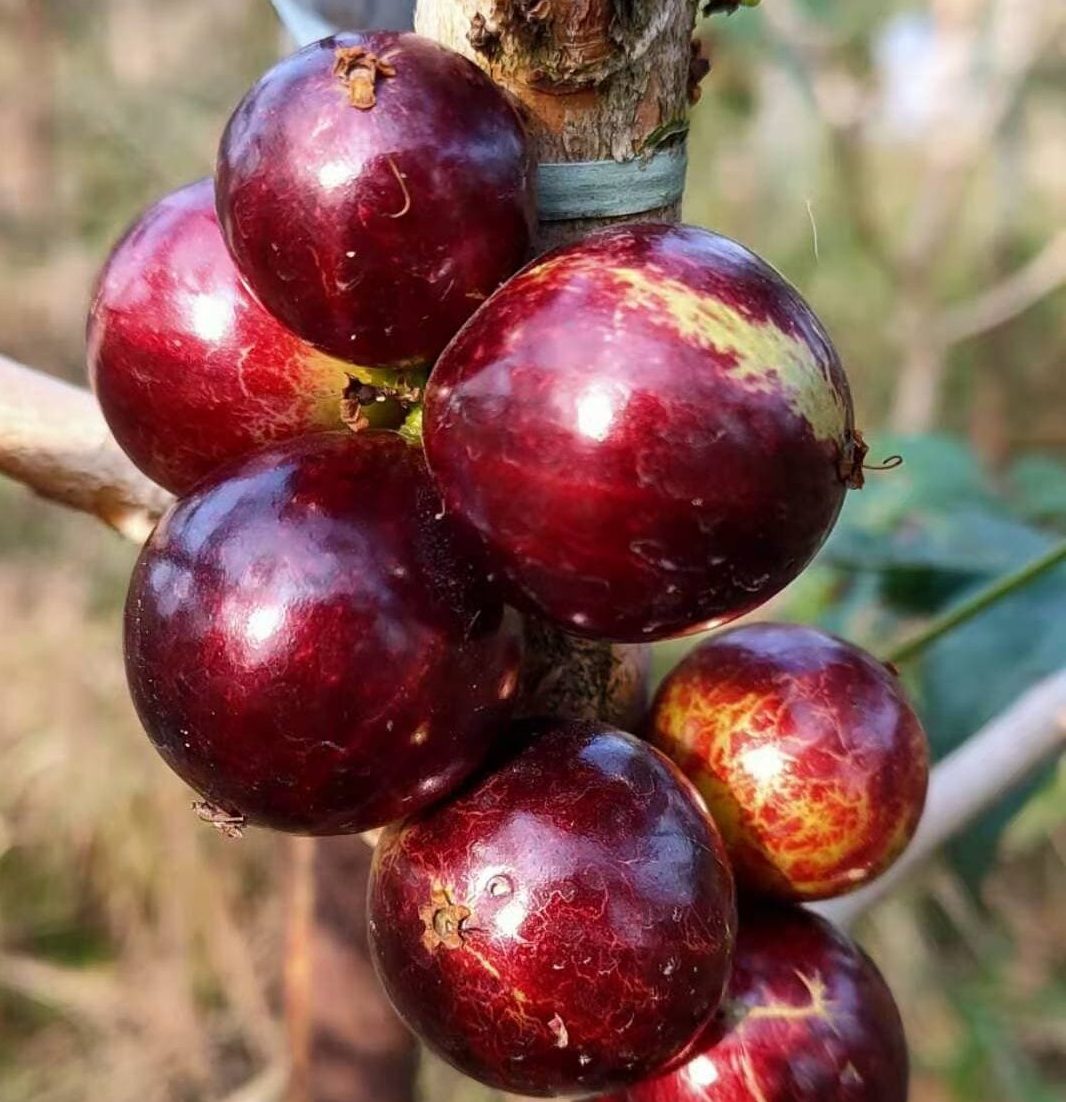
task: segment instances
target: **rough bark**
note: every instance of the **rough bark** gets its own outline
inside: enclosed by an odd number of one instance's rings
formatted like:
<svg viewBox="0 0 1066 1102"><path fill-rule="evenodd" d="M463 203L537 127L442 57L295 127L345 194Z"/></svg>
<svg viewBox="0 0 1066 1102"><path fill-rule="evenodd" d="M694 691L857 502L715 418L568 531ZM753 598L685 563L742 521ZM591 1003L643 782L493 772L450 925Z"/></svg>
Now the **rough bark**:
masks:
<svg viewBox="0 0 1066 1102"><path fill-rule="evenodd" d="M422 0L416 11L415 29L469 56L526 107L539 161L564 162L610 159L625 160L645 153L670 124L685 124L696 0ZM576 238L607 221L677 221L680 203L620 219L589 219L541 224L540 245L544 248Z"/></svg>

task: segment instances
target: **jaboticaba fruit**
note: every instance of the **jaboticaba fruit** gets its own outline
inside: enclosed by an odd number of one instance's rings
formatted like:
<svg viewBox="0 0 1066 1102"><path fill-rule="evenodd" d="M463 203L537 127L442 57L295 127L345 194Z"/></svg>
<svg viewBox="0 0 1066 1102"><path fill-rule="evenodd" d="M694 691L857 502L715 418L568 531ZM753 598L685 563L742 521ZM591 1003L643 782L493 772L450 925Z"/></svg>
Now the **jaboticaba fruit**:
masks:
<svg viewBox="0 0 1066 1102"><path fill-rule="evenodd" d="M827 536L861 460L847 383L829 339L800 295L760 258L726 238L692 227L637 225L603 231L535 262L507 284L464 327L437 364L427 392L425 441L430 464L450 511L477 531L513 603L551 619L577 634L622 641L654 640L732 618L766 601L799 573Z"/></svg>
<svg viewBox="0 0 1066 1102"><path fill-rule="evenodd" d="M740 886L776 897L810 900L840 895L876 877L896 859L912 836L923 809L928 779L928 743L896 674L864 650L811 627L765 623L737 627L718 634L692 652L664 681L653 706L649 738L685 770L704 795L726 840Z"/></svg>
<svg viewBox="0 0 1066 1102"><path fill-rule="evenodd" d="M727 976L735 930L734 888L718 833L694 789L666 758L641 741L601 724L549 720L511 733L516 746L453 799L385 832L374 857L369 900L371 949L378 973L397 1011L430 1048L482 1083L525 1095L586 1093L635 1082L684 1055L718 1006Z"/></svg>
<svg viewBox="0 0 1066 1102"><path fill-rule="evenodd" d="M370 367L433 359L478 305L528 258L535 213L533 165L522 121L508 97L470 61L429 40L410 34L378 32L329 37L288 57L263 76L235 110L222 139L217 168L217 202L226 239L249 285L267 308L300 336L336 356Z"/></svg>
<svg viewBox="0 0 1066 1102"><path fill-rule="evenodd" d="M799 908L742 911L733 973L725 1001L694 1056L681 1068L600 1102L906 1102L908 1093L908 1055L902 1024L893 996L874 964L853 941L825 921Z"/></svg>
<svg viewBox="0 0 1066 1102"><path fill-rule="evenodd" d="M340 401L348 380L345 365L297 339L260 306L244 287L220 234L211 180L200 180L165 197L140 216L116 246L98 280L88 320L88 360L91 382L113 434L136 465L156 482L181 494L220 464L274 440L341 425Z"/></svg>
<svg viewBox="0 0 1066 1102"><path fill-rule="evenodd" d="M482 760L510 714L518 673L518 642L509 622L456 552L419 452L392 432L320 433L271 446L218 471L168 512L151 536L135 568L126 608L126 665L133 700L149 736L168 764L207 800L206 814L292 831L325 834L369 829L424 807L456 787Z"/></svg>

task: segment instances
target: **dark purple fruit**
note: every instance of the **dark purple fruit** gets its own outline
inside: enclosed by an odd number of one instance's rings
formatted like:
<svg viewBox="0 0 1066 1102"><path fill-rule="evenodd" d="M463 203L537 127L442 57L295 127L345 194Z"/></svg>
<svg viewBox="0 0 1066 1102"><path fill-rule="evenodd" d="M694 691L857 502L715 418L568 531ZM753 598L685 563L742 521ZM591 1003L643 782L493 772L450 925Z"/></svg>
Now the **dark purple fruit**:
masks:
<svg viewBox="0 0 1066 1102"><path fill-rule="evenodd" d="M215 210L213 183L207 178L162 198L137 219L114 249L98 280L87 327L90 380L112 433L137 466L159 484L176 493L186 493L202 476L266 443L314 431L342 427L340 405L349 366L318 351L289 332L253 298L244 285L222 239Z"/></svg>
<svg viewBox="0 0 1066 1102"><path fill-rule="evenodd" d="M717 830L691 785L667 759L645 743L604 725L552 720L513 733L515 750L451 800L385 833L374 856L369 903L371 947L380 978L400 1015L429 1046L463 1072L489 1085L526 1095L590 1092L637 1081L678 1059L698 1035L719 1003L728 971L735 926L733 882Z"/></svg>
<svg viewBox="0 0 1066 1102"><path fill-rule="evenodd" d="M469 60L413 33L373 32L325 39L289 56L264 75L236 109L222 138L217 169L218 210L226 238L242 273L263 304L297 334L332 355L371 367L432 360L479 304L527 259L535 217L533 164L519 113L505 94Z"/></svg>
<svg viewBox="0 0 1066 1102"><path fill-rule="evenodd" d="M133 700L149 737L169 765L222 816L287 831L328 834L366 830L417 810L450 792L480 764L510 713L518 676L519 645L501 610L457 555L419 452L391 432L321 433L272 446L219 471L165 514L135 567L126 607L126 664Z"/></svg>
<svg viewBox="0 0 1066 1102"><path fill-rule="evenodd" d="M683 1067L599 1102L906 1102L908 1091L908 1053L900 1016L891 992L874 964L852 940L824 920L801 909L766 909L742 913L733 974L725 1001L694 1054Z"/></svg>
<svg viewBox="0 0 1066 1102"><path fill-rule="evenodd" d="M543 257L509 282L465 326L435 367L426 398L425 441L430 465L450 511L477 533L513 604L548 617L575 634L621 641L650 641L726 621L763 603L798 575L828 535L861 459L848 385L830 340L806 303L779 274L743 246L692 226L638 225L606 230Z"/></svg>

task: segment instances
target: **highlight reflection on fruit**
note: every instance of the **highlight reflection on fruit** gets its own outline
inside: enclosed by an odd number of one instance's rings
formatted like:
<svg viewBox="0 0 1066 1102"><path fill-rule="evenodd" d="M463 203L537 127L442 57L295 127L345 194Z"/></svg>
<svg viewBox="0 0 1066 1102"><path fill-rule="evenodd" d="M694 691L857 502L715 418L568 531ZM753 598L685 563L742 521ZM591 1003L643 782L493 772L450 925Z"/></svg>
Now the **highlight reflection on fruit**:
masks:
<svg viewBox="0 0 1066 1102"><path fill-rule="evenodd" d="M439 359L426 392L425 441L429 463L450 511L477 533L512 602L580 635L619 641L651 641L730 619L764 602L798 574L821 545L838 515L849 482L858 482L863 448L854 430L849 386L828 336L799 294L766 263L733 241L694 227L647 224L608 229L544 256L506 284L468 323Z"/></svg>
<svg viewBox="0 0 1066 1102"><path fill-rule="evenodd" d="M385 832L375 854L369 901L371 948L379 975L396 1009L423 1041L459 1069L484 1083L521 1094L586 1093L636 1081L665 1067L694 1041L719 1003L727 976L735 929L734 887L718 833L693 788L667 759L639 739L597 723L551 720L511 731L514 748L453 799Z"/></svg>
<svg viewBox="0 0 1066 1102"><path fill-rule="evenodd" d="M117 244L98 279L88 321L88 361L91 383L114 436L139 469L167 489L181 494L221 464L275 440L341 426L340 405L349 367L300 341L261 307L244 286L222 238L215 212L213 181L204 179L173 192L142 213Z"/></svg>
<svg viewBox="0 0 1066 1102"><path fill-rule="evenodd" d="M732 979L722 1008L700 1042L697 1053L684 1066L599 1102L906 1102L909 1080L907 1046L899 1013L891 993L875 965L850 938L824 920L800 908L762 908L742 911Z"/></svg>
<svg viewBox="0 0 1066 1102"><path fill-rule="evenodd" d="M799 625L758 623L723 631L693 651L663 682L653 706L648 738L677 762L702 792L725 838L740 887L785 899L820 899L847 892L878 876L897 858L913 834L923 809L928 779L928 744L896 674L864 651L816 629Z"/></svg>
<svg viewBox="0 0 1066 1102"><path fill-rule="evenodd" d="M160 754L222 817L302 833L329 834L367 830L420 809L455 788L481 763L511 712L518 676L519 648L514 630L482 583L457 554L419 452L391 432L315 434L266 448L215 473L165 514L137 561L126 606L126 664L131 693L143 725Z"/></svg>

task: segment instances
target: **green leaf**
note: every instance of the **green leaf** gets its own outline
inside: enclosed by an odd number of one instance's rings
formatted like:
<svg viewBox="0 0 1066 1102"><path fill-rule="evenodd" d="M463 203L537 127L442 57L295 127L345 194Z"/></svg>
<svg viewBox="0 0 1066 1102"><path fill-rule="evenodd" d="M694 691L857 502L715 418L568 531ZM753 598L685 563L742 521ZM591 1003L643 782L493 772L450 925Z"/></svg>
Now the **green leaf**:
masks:
<svg viewBox="0 0 1066 1102"><path fill-rule="evenodd" d="M1013 492L1013 502L1020 515L1035 522L1066 522L1066 465L1050 457L1035 455L1022 458L1012 466L1009 479Z"/></svg>

